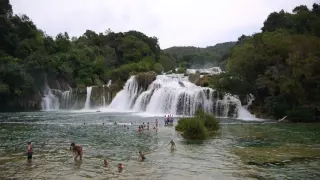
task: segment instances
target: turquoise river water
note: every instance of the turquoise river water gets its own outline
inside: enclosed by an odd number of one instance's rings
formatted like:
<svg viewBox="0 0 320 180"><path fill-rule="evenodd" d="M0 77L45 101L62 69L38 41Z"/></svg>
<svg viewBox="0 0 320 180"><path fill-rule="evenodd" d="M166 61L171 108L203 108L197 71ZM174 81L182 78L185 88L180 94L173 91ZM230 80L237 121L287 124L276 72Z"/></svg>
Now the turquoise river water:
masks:
<svg viewBox="0 0 320 180"><path fill-rule="evenodd" d="M282 124L270 122L253 122L228 119L221 119L221 131L215 138L201 142L192 142L184 140L172 127L165 127L162 117L158 117L159 123L159 130L144 130L140 135L137 130L138 125L149 122L153 128L156 117L143 117L130 113L111 113L59 111L52 112L4 113L0 115L0 179L128 179L170 179L180 180L197 179L201 180L212 179L224 180L243 179L320 179L320 124ZM69 148L71 142L82 145L84 153L83 160L75 162ZM26 159L27 141L32 141L34 148L33 162L28 163ZM145 162L138 162L138 150L149 153ZM171 151L168 144L171 139L176 141L177 151ZM120 162L124 164L125 172L117 173L117 166ZM106 156L110 160L108 168L103 167L103 161ZM119 125L114 125L115 120Z"/></svg>

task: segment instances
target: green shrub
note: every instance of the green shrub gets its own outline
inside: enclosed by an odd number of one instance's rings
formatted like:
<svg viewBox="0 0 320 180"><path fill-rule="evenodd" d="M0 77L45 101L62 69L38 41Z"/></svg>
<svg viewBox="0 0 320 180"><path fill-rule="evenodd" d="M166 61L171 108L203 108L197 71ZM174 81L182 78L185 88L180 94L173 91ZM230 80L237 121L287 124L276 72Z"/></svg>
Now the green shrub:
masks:
<svg viewBox="0 0 320 180"><path fill-rule="evenodd" d="M185 74L186 72L186 68L180 67L179 67L177 71L178 74Z"/></svg>
<svg viewBox="0 0 320 180"><path fill-rule="evenodd" d="M164 69L162 65L159 63L155 63L157 64L154 64L153 70L158 74L161 74Z"/></svg>
<svg viewBox="0 0 320 180"><path fill-rule="evenodd" d="M202 109L198 109L195 114L195 117L199 117L198 118L203 120L204 122L204 126L209 130L207 131L213 132L219 130L220 126L220 125L219 121L215 118L216 117L212 115L204 112Z"/></svg>
<svg viewBox="0 0 320 180"><path fill-rule="evenodd" d="M288 119L294 122L304 122L302 121L306 122L310 121L311 122L315 120L314 118L314 114L313 114L312 110L309 109L304 107L300 107L293 109L287 112L288 116Z"/></svg>
<svg viewBox="0 0 320 180"><path fill-rule="evenodd" d="M193 118L183 118L185 119L180 119L178 124L180 125L176 126L176 129L183 132L182 135L184 138L189 139L203 140L207 138L208 136L208 132L204 125L203 121L199 120L201 119Z"/></svg>
<svg viewBox="0 0 320 180"><path fill-rule="evenodd" d="M181 118L178 122L177 126L174 128L178 131L182 132L182 136L187 139L199 140L203 140L207 138L209 133L210 134L215 134L216 131L219 130L220 126L219 122L213 115L205 113L203 110L197 110L194 117L186 118Z"/></svg>

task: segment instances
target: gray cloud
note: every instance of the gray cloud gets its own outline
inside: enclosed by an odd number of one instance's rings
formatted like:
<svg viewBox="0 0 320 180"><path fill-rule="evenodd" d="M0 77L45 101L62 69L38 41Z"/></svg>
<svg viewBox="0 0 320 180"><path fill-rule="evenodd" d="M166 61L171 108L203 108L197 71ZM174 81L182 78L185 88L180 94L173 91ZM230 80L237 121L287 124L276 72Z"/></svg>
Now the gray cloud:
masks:
<svg viewBox="0 0 320 180"><path fill-rule="evenodd" d="M251 34L255 32L259 32L263 24L269 13L283 9L290 12L295 6L304 4L310 7L316 0L219 0L117 0L15 0L11 0L14 12L18 14L25 14L29 16L37 26L48 34L54 36L60 32L68 32L70 36L77 36L81 35L88 29L98 32L103 32L109 28L116 32L120 31L137 30L142 32L150 36L155 36L159 38L161 48L166 48L172 46L185 45L202 46L213 45L220 42L235 40L242 34Z"/></svg>

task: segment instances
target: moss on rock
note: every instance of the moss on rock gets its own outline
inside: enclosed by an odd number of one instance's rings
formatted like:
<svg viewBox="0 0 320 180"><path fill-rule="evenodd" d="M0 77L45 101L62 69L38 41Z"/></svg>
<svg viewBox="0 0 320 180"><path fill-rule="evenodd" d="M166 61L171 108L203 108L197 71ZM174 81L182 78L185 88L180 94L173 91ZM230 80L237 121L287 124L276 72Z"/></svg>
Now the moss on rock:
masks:
<svg viewBox="0 0 320 180"><path fill-rule="evenodd" d="M148 86L156 79L157 74L155 72L151 71L150 72L140 73L136 75L136 79L138 82L139 89L140 88L144 89L142 90L147 90Z"/></svg>
<svg viewBox="0 0 320 180"><path fill-rule="evenodd" d="M199 74L191 74L188 76L188 80L193 83L196 83L198 80L199 82L200 76Z"/></svg>
<svg viewBox="0 0 320 180"><path fill-rule="evenodd" d="M195 84L199 86L206 87L210 86L209 85L209 81L210 79L209 75L205 75L203 76L196 81Z"/></svg>

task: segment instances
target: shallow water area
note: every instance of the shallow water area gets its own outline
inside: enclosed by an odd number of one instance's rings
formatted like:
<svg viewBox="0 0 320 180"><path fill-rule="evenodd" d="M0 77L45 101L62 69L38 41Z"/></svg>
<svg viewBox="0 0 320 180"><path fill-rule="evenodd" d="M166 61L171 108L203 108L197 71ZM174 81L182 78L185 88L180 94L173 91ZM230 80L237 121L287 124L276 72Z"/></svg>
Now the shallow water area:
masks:
<svg viewBox="0 0 320 180"><path fill-rule="evenodd" d="M184 140L172 127L165 127L162 117L150 117L130 112L98 112L94 111L58 111L44 112L10 113L0 114L0 179L178 179L281 179L320 179L320 124L281 124L269 122L247 121L228 119L221 119L221 129L217 137L203 142L192 142ZM82 145L84 153L83 160L75 162L69 148L71 142ZM34 148L33 162L28 163L26 157L27 141L32 141ZM149 153L145 162L138 162L138 154L139 150ZM141 134L136 130L143 122L150 125L150 130L144 130ZM176 142L177 151L171 151L168 143L172 138ZM117 172L117 163L123 163L125 170L121 173ZM103 161L107 156L110 164L107 168L103 167ZM159 131L152 129L155 125L155 118L159 120Z"/></svg>

